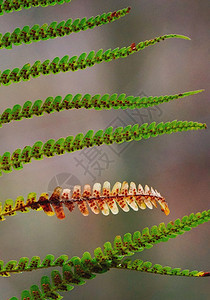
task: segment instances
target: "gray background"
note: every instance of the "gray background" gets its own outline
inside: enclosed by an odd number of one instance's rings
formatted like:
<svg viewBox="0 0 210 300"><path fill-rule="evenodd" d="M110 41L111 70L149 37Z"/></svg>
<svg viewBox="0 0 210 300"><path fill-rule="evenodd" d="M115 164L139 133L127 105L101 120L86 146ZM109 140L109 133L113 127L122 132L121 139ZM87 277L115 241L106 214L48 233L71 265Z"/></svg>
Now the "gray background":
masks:
<svg viewBox="0 0 210 300"><path fill-rule="evenodd" d="M26 25L40 24L63 20L94 16L101 13L116 10L130 5L132 9L129 15L111 24L62 38L15 47L11 50L0 50L0 69L21 67L27 62L32 63L36 60L52 59L57 56L61 57L67 54L71 56L93 50L121 47L168 33L177 33L189 36L192 40L171 39L148 48L127 58L105 63L80 71L40 77L30 81L0 87L1 111L18 103L22 104L27 100L33 101L51 96L81 93L125 93L129 95L137 95L143 93L147 95L164 95L204 88L205 93L160 105L161 114L154 110L146 121L191 120L209 123L209 77L208 73L209 51L208 37L209 19L209 1L182 0L166 1L118 1L74 0L69 4L45 8L35 8L5 15L0 17L0 32L4 33ZM14 216L1 224L0 258L5 261L26 256L30 257L37 255L43 258L50 252L56 257L62 254L81 256L84 251L91 251L108 240L112 241L116 235L143 229L144 227L169 221L187 214L208 209L209 199L209 130L180 133L132 143L121 153L117 154L106 146L101 147L101 151L108 156L112 163L96 177L99 182L109 180L112 184L117 181L132 181L153 186L165 196L170 206L171 214L167 217L158 210L125 213L121 212L116 216L91 215L86 219L76 210L71 214L66 211L66 219L60 221L54 217L48 217L42 212L31 212L27 214ZM64 299L113 299L117 300L134 299L208 299L209 283L207 278L188 278L170 277L116 270L112 270L64 295ZM78 110L62 112L4 125L0 130L0 153L33 144L37 140L47 141L50 137L56 139L92 129L96 130L107 127L112 122L136 123L130 119L131 111L127 115L122 111L110 111ZM19 195L26 197L28 193L33 191L39 194L48 190L51 179L61 173L73 174L81 184L93 183L93 178L77 165L75 160L83 158L79 152L58 157L36 161L24 166L23 170L5 174L0 179L1 183L0 194L2 203L7 198L15 199ZM209 260L208 223L174 240L160 244L135 256L160 264L191 269L206 270L210 268ZM2 278L0 282L1 299L7 299L14 295L19 296L21 291L29 288L31 284L38 284L41 276L50 273L51 269Z"/></svg>

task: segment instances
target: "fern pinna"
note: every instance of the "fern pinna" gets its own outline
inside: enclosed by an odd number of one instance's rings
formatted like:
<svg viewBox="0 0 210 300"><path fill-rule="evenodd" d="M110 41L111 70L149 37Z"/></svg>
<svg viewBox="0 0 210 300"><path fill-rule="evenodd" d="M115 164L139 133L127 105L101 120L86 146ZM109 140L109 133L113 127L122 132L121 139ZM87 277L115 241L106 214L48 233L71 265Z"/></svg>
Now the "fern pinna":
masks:
<svg viewBox="0 0 210 300"><path fill-rule="evenodd" d="M210 221L210 211L202 211L204 212L188 215L167 224L161 223L157 226L155 225L150 228L146 227L141 232L137 231L132 235L128 232L121 239L121 236L116 236L113 243L107 242L104 245L103 250L99 247L94 250L93 258L89 252L85 252L81 258L75 256L68 260L68 255L62 255L56 259L50 253L41 262L40 257L35 256L30 260L26 257L20 258L19 262L12 260L6 263L0 260L0 276L7 277L12 274L36 270L53 267L62 267L62 274L57 270L52 271L51 275L51 279L47 276L41 277L41 289L36 285L31 286L30 291L24 290L21 295L21 299L60 299L64 298L57 292L63 292L72 290L75 285L83 285L87 279L92 279L96 277L96 274L102 274L113 268L120 269L124 269L163 275L191 277L203 277L210 276L210 272L193 270L189 271L188 269L174 268L167 266L163 266L159 264L153 264L149 261L143 261L139 259L133 260L125 257L133 256L136 252L141 252L145 249L149 249L161 242L166 242L170 239L179 236L203 223ZM19 300L15 296L9 300Z"/></svg>
<svg viewBox="0 0 210 300"><path fill-rule="evenodd" d="M210 220L210 211L203 211L202 213L192 214L176 220L167 224L162 223L158 226L144 228L142 232L137 231L132 236L129 232L122 237L117 236L112 245L109 241L104 244L104 249L96 248L92 258L89 252L85 252L81 258L75 257L68 259L67 255L62 255L56 259L50 254L46 256L42 262L37 255L32 258L22 257L19 261L11 260L5 264L0 260L0 276L7 277L11 274L58 266L62 267L62 274L56 270L52 271L52 282L47 275L41 278L41 291L37 285L32 285L30 291L24 290L21 295L21 300L61 299L62 297L58 292L69 291L73 289L73 285L83 285L86 279L90 279L113 268L139 271L163 275L172 275L194 277L204 277L209 276L210 272L174 269L138 259L134 260L126 258L151 247L155 244L174 238L197 226ZM117 215L120 207L125 213L131 208L136 211L147 207L151 209L158 204L167 216L170 212L167 203L160 193L146 185L145 188L132 182L116 183L111 190L109 182L105 181L102 188L100 183L93 184L92 190L90 185L85 185L83 191L79 185L74 186L73 190L56 187L51 196L44 192L37 200L35 193L29 193L25 203L23 196L18 196L14 204L13 199L7 199L3 205L0 201L0 220L4 220L8 216L15 215L17 211L25 213L31 210L42 210L49 216L56 214L58 219L64 219L64 206L71 212L77 206L81 213L86 216L89 214L88 206L95 214L101 213L107 216L110 212ZM39 161L45 157L49 157L105 144L120 143L134 141L171 133L192 130L205 129L207 124L193 121L174 121L164 123L138 124L115 128L111 127L96 132L89 130L85 134L79 133L75 136L62 137L56 141L52 138L45 142L37 141L34 145L16 149L12 154L6 152L0 156L0 174L22 169L24 164L30 163L32 158ZM146 108L199 93L203 90L197 90L167 96L143 97L127 96L123 94L102 95L81 94L52 97L48 97L45 101L38 99L33 103L28 100L22 106L18 104L3 111L0 116L0 125L23 119L66 110L85 108L98 110L121 109L135 109ZM8 69L0 71L0 85L8 85L22 81L28 81L41 75L57 74L63 72L82 70L100 63L126 57L147 47L169 38L178 38L189 40L186 36L175 34L167 34L152 39L137 43L131 41L130 45L122 48L92 51L71 57L67 55L61 58L57 57L51 60L37 61L31 66L28 62L21 68ZM12 33L8 32L4 34L0 33L0 48L11 49L15 46L61 37L103 25L119 19L127 15L130 11L130 7L102 14L94 17L63 21L59 23L55 21L50 24L26 26L14 29ZM33 7L68 3L72 0L0 0L0 15ZM10 300L18 300L15 296Z"/></svg>
<svg viewBox="0 0 210 300"><path fill-rule="evenodd" d="M74 56L70 58L66 55L60 59L59 57L55 57L52 61L46 59L44 62L36 61L32 66L27 62L21 69L17 68L13 69L14 70L7 69L3 71L0 71L0 84L6 85L10 85L12 83L17 83L21 81L27 81L32 78L39 77L41 74L44 75L56 74L62 72L74 71L78 70L82 70L88 67L91 67L102 62L108 62L116 59L123 58L127 57L127 56L144 49L144 48L157 43L166 39L173 38L178 38L190 40L186 36L175 34L170 34L168 35L161 36L153 39L140 42L136 45L133 43L126 47L119 49L119 47L113 50L109 49L104 52L103 53L103 49L99 49L96 53L93 51L89 52L89 54L85 53L81 53L78 58L78 56Z"/></svg>
<svg viewBox="0 0 210 300"><path fill-rule="evenodd" d="M111 95L107 94L101 95L97 94L93 96L89 94L81 95L83 94L77 94L73 96L72 94L68 94L64 97L59 96L53 97L47 97L46 101L37 100L33 103L30 101L26 101L22 106L17 104L12 108L7 108L0 116L0 128L4 124L9 123L12 121L16 121L21 120L25 118L31 118L34 116L41 116L45 113L49 114L60 111L64 110L79 109L83 108L86 109L104 110L117 109L137 109L150 107L164 103L169 102L176 99L181 99L187 96L193 95L201 92L204 90L198 90L196 91L191 91L172 95L143 97L137 96L126 96L126 94L121 94L119 95L115 93Z"/></svg>
<svg viewBox="0 0 210 300"><path fill-rule="evenodd" d="M103 215L109 215L110 210L114 215L119 212L118 205L124 212L128 212L130 206L135 212L139 208L141 209L157 207L157 202L160 206L162 211L164 211L167 216L170 212L167 204L165 200L161 195L161 194L152 188L150 189L147 184L144 190L141 184L138 185L138 190L135 183L131 182L129 187L128 182L119 183L121 182L116 182L111 191L110 182L104 182L102 192L100 183L95 183L91 192L91 185L86 184L83 189L83 193L81 190L81 186L77 185L74 186L72 191L69 189L63 189L60 187L56 187L49 199L48 193L42 193L38 200L36 201L36 193L30 193L27 198L26 202L25 204L23 196L17 197L15 204L14 204L12 199L6 200L4 206L0 205L0 220L4 220L6 215L7 216L15 215L17 211L27 213L29 209L38 210L42 209L48 216L56 215L58 219L65 219L65 214L63 208L63 204L71 213L77 205L81 213L85 216L89 215L88 205L94 214L99 214L101 210Z"/></svg>
<svg viewBox="0 0 210 300"><path fill-rule="evenodd" d="M0 175L2 175L1 171L7 173L11 173L12 169L19 170L23 169L23 164L30 163L32 158L39 160L43 159L43 156L50 157L57 155L61 155L67 152L72 152L80 150L86 147L100 146L104 144L108 145L115 143L129 142L134 140L138 141L142 139L146 139L164 134L170 134L174 132L178 132L192 130L206 129L207 127L205 123L182 121L173 120L175 121L156 124L156 121L150 124L144 123L140 127L138 123L133 126L129 125L125 127L118 127L113 131L112 125L105 130L99 130L94 134L94 130L90 130L85 134L80 133L75 136L69 136L65 138L61 138L56 141L51 139L44 143L42 141L38 141L32 146L26 146L22 149L18 148L11 155L10 152L5 152L0 158Z"/></svg>
<svg viewBox="0 0 210 300"><path fill-rule="evenodd" d="M28 9L32 7L34 7L43 6L41 7L53 6L57 4L62 4L71 2L73 0L4 0L6 1L2 0L0 2L0 15L2 15L5 13L10 13L14 11L19 11L23 9Z"/></svg>
<svg viewBox="0 0 210 300"><path fill-rule="evenodd" d="M58 25L56 21L52 22L50 25L46 24L40 26L36 24L30 28L29 26L24 26L22 30L20 28L16 28L12 33L7 32L7 33L3 35L0 32L0 48L12 49L12 45L20 45L23 43L28 44L42 40L46 40L51 39L58 37L62 37L66 35L70 35L71 33L76 32L83 31L112 22L124 16L130 12L130 7L117 11L111 12L94 17L92 17L87 20L86 18L73 20L69 19L66 21L62 21Z"/></svg>

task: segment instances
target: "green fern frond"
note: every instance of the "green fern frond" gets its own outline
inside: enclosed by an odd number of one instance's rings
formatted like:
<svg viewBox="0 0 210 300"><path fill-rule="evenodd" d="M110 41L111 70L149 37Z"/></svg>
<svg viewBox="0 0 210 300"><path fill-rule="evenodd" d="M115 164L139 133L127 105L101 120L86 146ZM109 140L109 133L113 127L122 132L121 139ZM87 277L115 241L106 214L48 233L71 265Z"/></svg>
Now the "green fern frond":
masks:
<svg viewBox="0 0 210 300"><path fill-rule="evenodd" d="M151 248L155 244L162 242L167 242L169 239L177 237L179 235L181 235L187 231L189 231L193 228L199 225L210 221L210 210L201 212L195 214L193 213L188 216L184 216L181 220L177 219L168 223L166 227L164 223L160 223L159 226L152 226L150 231L148 227L143 229L142 234L138 231L133 234L133 237L129 234L124 235L123 241L127 246L129 250L136 252L136 247L141 249L141 251L145 248Z"/></svg>
<svg viewBox="0 0 210 300"><path fill-rule="evenodd" d="M29 26L25 26L21 29L17 28L11 33L8 32L3 35L0 32L0 48L12 49L12 44L17 46L23 44L23 43L28 44L39 41L44 40L53 39L57 37L62 37L66 35L70 35L71 33L76 32L83 31L112 22L124 16L130 12L130 7L129 7L116 11L107 13L86 19L87 18L73 20L69 18L67 21L63 21L57 24L56 20L49 25L45 23L41 26L35 25L30 28Z"/></svg>
<svg viewBox="0 0 210 300"><path fill-rule="evenodd" d="M0 221L5 220L5 217L15 215L17 211L25 213L30 211L28 209L39 210L43 210L49 217L56 213L57 219L65 219L65 214L63 208L63 204L71 213L74 209L76 205L80 211L85 216L89 215L88 205L92 212L96 214L102 213L107 216L110 212L117 215L119 211L118 206L125 212L129 211L131 207L134 211L138 211L139 208L142 209L157 207L157 202L160 206L162 211L167 215L171 213L165 200L161 195L161 194L152 188L150 189L146 184L145 189L139 184L137 189L135 182L131 182L129 187L128 182L119 183L121 182L116 182L112 189L110 188L110 184L107 180L103 185L102 192L100 183L95 183L91 192L91 186L87 184L84 187L82 193L81 186L75 185L72 190L68 189L63 189L60 187L56 187L52 195L49 197L47 193L42 193L38 200L36 200L36 193L30 193L27 198L26 203L24 203L24 197L18 196L14 204L13 199L7 199L2 207L1 201L0 204Z"/></svg>
<svg viewBox="0 0 210 300"><path fill-rule="evenodd" d="M23 9L28 9L32 7L36 7L40 6L44 7L49 6L53 6L57 4L63 5L62 4L71 2L71 0L0 0L0 15L2 15L5 13L10 13L14 11L19 11Z"/></svg>
<svg viewBox="0 0 210 300"><path fill-rule="evenodd" d="M87 67L91 67L98 63L105 61L107 62L115 59L122 58L139 51L144 49L145 47L149 46L166 39L173 38L190 39L182 35L172 34L161 36L153 39L138 43L136 46L134 42L131 46L120 48L122 49L117 48L113 50L109 49L104 52L102 48L96 53L92 50L87 56L87 53L83 53L78 57L74 56L69 59L69 55L65 55L61 60L59 57L54 58L50 63L50 60L45 60L44 62L36 61L32 66L28 63L23 66L21 70L18 68L12 69L14 70L7 69L1 72L0 80L0 84L9 85L13 82L20 82L21 80L26 81L30 80L30 77L34 78L38 77L42 74L44 75L48 75L51 73L56 74L61 72L75 71L79 69L84 69Z"/></svg>
<svg viewBox="0 0 210 300"><path fill-rule="evenodd" d="M113 245L109 242L104 243L104 251L99 247L94 250L94 257L92 258L89 252L85 252L81 259L75 256L68 260L67 256L62 256L55 260L53 255L47 255L41 264L40 257L33 257L30 263L28 258L21 258L17 266L17 261L9 261L5 266L1 260L0 265L0 276L8 276L13 273L36 270L49 267L61 266L63 270L63 274L56 270L52 271L51 275L52 281L47 276L43 276L41 280L41 291L37 285L32 285L30 292L26 290L22 292L22 299L32 299L36 295L36 299L61 299L57 291L69 291L73 289L73 285L80 285L84 284L86 279L91 279L95 278L96 274L102 274L108 271L112 268L134 270L164 275L171 275L195 277L203 277L210 276L210 272L182 270L179 268L163 267L158 264L153 265L148 261L144 262L138 259L132 262L130 259L123 259L127 256L131 256L136 252L141 252L145 248L149 249L154 244L161 241L166 241L166 239L173 238L203 223L210 221L210 210L182 217L182 220L178 219L165 225L163 222L158 226L153 226L150 230L147 228L143 229L142 233L136 232L132 237L130 233L125 234L123 241L120 236L116 236ZM19 298L13 297L9 300L14 300Z"/></svg>
<svg viewBox="0 0 210 300"><path fill-rule="evenodd" d="M166 225L164 223L160 223L159 226L152 226L150 230L147 226L141 231L143 232L137 231L132 236L129 232L123 236L123 239L120 235L115 237L113 245L109 242L104 243L104 252L101 248L97 248L94 253L96 258L96 253L100 253L98 255L102 261L108 257L113 260L115 259L120 260L127 256L131 256L136 252L140 252L145 249L149 249L153 247L153 245L162 242L167 242L169 239L174 238L186 232L199 225L210 221L210 210L201 212L195 214L193 213L188 216L183 216L182 220L178 219L170 222Z"/></svg>
<svg viewBox="0 0 210 300"><path fill-rule="evenodd" d="M162 275L178 276L191 277L205 277L210 276L210 272L199 271L195 270L191 271L187 269L183 270L181 270L181 268L172 268L168 266L164 266L164 267L159 264L154 264L154 265L149 261L144 262L144 261L137 259L133 261L129 258L127 258L115 266L115 268L120 269L129 270L133 270L137 271L150 273Z"/></svg>
<svg viewBox="0 0 210 300"><path fill-rule="evenodd" d="M115 143L129 142L133 140L137 141L164 134L170 134L174 132L203 129L207 129L206 123L201 123L190 121L179 121L175 120L170 122L156 124L156 122L152 122L151 124L145 123L139 126L139 124L131 125L124 127L118 127L113 131L113 127L109 127L105 130L99 130L94 134L94 130L89 130L84 136L81 132L75 136L77 137L69 136L66 138L61 138L56 141L52 139L49 140L44 144L40 141L35 142L34 146L25 146L23 150L19 148L14 151L11 156L10 152L5 152L0 158L0 172L2 171L8 173L12 171L12 169L19 170L23 168L23 164L30 163L32 158L39 160L43 159L43 156L50 157L63 154L66 152L73 152L88 147L99 146L103 144L109 145Z"/></svg>
<svg viewBox="0 0 210 300"><path fill-rule="evenodd" d="M81 94L77 94L74 96L71 94L66 95L62 100L61 96L52 97L48 97L44 102L41 100L36 100L33 104L30 100L25 102L22 107L18 104L12 108L7 108L0 116L0 128L3 124L8 123L14 120L16 121L21 120L24 118L31 118L35 115L36 116L42 116L44 112L48 114L61 111L65 109L67 110L74 109L82 109L80 108L100 110L104 109L108 110L113 108L114 109L136 109L145 108L171 101L175 99L179 99L188 96L196 94L201 92L204 90L198 90L196 91L191 91L177 94L173 95L157 96L144 97L126 96L126 94L116 94L108 95L110 94L99 95L99 94L92 96L89 94L85 94L83 97Z"/></svg>

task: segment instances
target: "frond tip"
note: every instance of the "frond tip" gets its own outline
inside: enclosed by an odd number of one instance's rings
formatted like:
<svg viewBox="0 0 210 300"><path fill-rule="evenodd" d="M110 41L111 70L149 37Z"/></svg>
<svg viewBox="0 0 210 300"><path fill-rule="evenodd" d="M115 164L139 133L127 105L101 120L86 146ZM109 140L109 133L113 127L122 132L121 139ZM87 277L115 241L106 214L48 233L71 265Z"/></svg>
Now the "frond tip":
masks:
<svg viewBox="0 0 210 300"><path fill-rule="evenodd" d="M199 271L195 270L191 271L187 269L183 270L181 270L181 268L172 268L168 266L163 266L159 264L154 264L154 265L149 261L145 262L139 259L137 259L133 261L129 258L128 258L123 261L115 266L115 268L120 269L134 270L137 271L150 273L162 275L176 276L193 277L205 277L210 276L210 272Z"/></svg>
<svg viewBox="0 0 210 300"><path fill-rule="evenodd" d="M17 211L27 212L31 209L38 210L42 209L48 216L56 215L58 219L65 219L63 204L71 213L74 209L76 205L80 211L85 216L89 215L88 205L93 213L97 214L101 211L103 215L109 215L110 212L116 215L119 211L118 206L125 212L129 212L130 208L137 212L139 208L142 209L157 207L157 202L160 206L162 211L167 215L171 213L165 200L161 195L161 194L152 188L150 189L147 184L143 190L143 186L139 184L137 189L135 182L131 182L129 187L128 182L119 183L121 182L116 182L111 191L110 184L107 180L103 185L103 189L100 183L94 183L92 190L90 185L86 184L82 191L81 186L77 185L74 186L72 191L69 189L63 189L60 187L56 187L50 198L47 193L42 193L37 202L35 193L30 193L25 204L24 202L24 198L21 196L17 198L15 203L15 205L11 199L6 200L2 210L0 210L0 220L4 220L6 216L15 215Z"/></svg>

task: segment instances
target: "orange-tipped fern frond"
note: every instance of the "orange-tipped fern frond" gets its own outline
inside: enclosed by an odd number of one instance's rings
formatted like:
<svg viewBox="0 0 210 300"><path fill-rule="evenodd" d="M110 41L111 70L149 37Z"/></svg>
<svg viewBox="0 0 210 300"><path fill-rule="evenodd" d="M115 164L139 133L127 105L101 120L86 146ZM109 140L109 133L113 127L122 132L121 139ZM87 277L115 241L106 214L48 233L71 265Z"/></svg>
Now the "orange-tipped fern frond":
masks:
<svg viewBox="0 0 210 300"><path fill-rule="evenodd" d="M38 200L36 200L36 193L30 193L25 203L22 196L17 197L15 204L12 199L6 200L4 206L0 210L0 220L4 220L6 216L14 215L19 211L25 213L29 211L29 209L38 210L42 210L49 216L56 214L58 219L64 219L65 215L63 207L65 206L71 213L76 206L84 216L89 216L88 206L93 213L98 214L102 211L102 214L107 216L110 212L116 215L119 211L118 205L124 212L128 212L131 208L137 212L139 208L141 209L157 207L157 202L160 206L162 211L167 215L171 213L165 200L161 195L161 194L152 188L150 189L147 184L143 190L143 186L139 184L137 189L135 182L131 182L129 187L128 182L116 182L111 190L110 184L107 180L102 187L100 183L94 183L92 190L90 185L86 184L82 190L80 185L75 185L72 191L69 189L63 189L60 187L56 187L50 198L47 193L42 193ZM1 202L0 207L2 207Z"/></svg>

